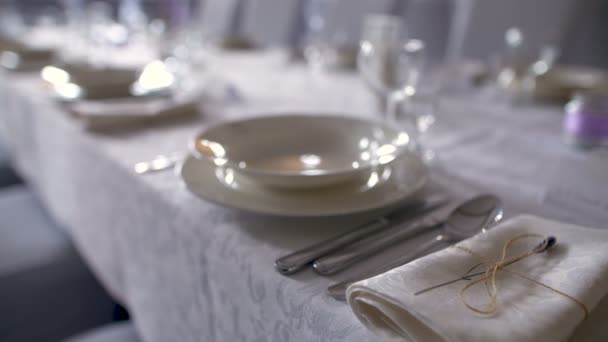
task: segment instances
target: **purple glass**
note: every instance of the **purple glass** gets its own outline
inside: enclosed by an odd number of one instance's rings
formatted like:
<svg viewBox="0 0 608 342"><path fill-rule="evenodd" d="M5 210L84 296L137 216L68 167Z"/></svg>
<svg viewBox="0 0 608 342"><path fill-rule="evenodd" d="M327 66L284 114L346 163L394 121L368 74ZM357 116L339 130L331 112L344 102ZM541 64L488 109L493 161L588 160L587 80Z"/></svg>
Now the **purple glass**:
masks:
<svg viewBox="0 0 608 342"><path fill-rule="evenodd" d="M598 144L604 140L608 141L608 95L593 93L582 93L576 95L570 103L566 107L566 114L564 118L563 127L566 134L574 139L584 141L589 143Z"/></svg>

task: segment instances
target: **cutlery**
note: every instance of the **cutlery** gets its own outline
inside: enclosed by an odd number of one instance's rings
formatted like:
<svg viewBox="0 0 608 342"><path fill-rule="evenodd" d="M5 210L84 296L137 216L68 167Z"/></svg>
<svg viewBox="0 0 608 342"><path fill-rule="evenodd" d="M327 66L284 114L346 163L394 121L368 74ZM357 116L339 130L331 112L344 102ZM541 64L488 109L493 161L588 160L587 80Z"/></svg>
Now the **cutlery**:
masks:
<svg viewBox="0 0 608 342"><path fill-rule="evenodd" d="M434 212L414 222L406 222L402 225L367 236L361 240L347 247L328 254L313 261L313 267L316 272L322 275L332 275L344 270L350 266L391 246L402 241L413 237L421 233L435 228L441 223L447 219L449 211L443 210L437 210L440 212Z"/></svg>
<svg viewBox="0 0 608 342"><path fill-rule="evenodd" d="M134 165L133 170L138 174L144 174L154 172L161 171L172 168L179 162L184 159L187 154L185 153L176 152L166 155L160 155L151 160L139 162Z"/></svg>
<svg viewBox="0 0 608 342"><path fill-rule="evenodd" d="M334 251L391 225L396 222L399 222L405 219L410 219L436 208L446 202L446 198L442 195L433 195L423 200L415 202L399 208L383 216L363 224L348 232L318 243L281 257L275 261L275 269L280 273L287 275L292 274L300 270L318 258L326 254Z"/></svg>
<svg viewBox="0 0 608 342"><path fill-rule="evenodd" d="M421 245L413 251L405 254L378 269L375 269L355 276L347 280L334 284L328 288L329 295L338 300L345 300L346 289L353 283L381 274L407 263L413 260L439 245L446 243L454 243L470 237L478 233L483 232L502 219L503 215L502 204L500 199L493 195L479 195L463 203L454 209L443 223L440 224L441 232L431 240Z"/></svg>

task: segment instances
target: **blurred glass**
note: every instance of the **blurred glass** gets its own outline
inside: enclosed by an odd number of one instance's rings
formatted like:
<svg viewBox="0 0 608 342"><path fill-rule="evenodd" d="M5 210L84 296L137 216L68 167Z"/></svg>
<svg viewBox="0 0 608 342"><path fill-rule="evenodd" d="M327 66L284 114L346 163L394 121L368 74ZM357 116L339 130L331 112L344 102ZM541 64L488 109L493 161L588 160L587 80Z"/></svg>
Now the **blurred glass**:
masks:
<svg viewBox="0 0 608 342"><path fill-rule="evenodd" d="M406 97L414 94L421 79L425 63L425 45L423 41L416 39L401 41L401 18L385 15L373 15L366 18L365 24L359 51L357 64L360 75L372 90L386 101L386 107L385 120L393 120L395 115L395 105Z"/></svg>
<svg viewBox="0 0 608 342"><path fill-rule="evenodd" d="M386 15L373 15L366 17L364 22L361 43L360 41L359 52L357 60L357 66L360 73L365 81L378 96L387 101L390 94L400 88L402 80L398 80L398 76L400 58L402 22L400 17Z"/></svg>
<svg viewBox="0 0 608 342"><path fill-rule="evenodd" d="M403 94L399 101L394 103L395 109L393 109L394 117L394 121L396 125L408 132L413 143L412 148L425 162L429 163L434 161L436 157L436 153L431 147L429 136L429 131L437 119L438 103L438 90L436 82L426 81L430 79L422 78L418 83L415 92L411 94Z"/></svg>
<svg viewBox="0 0 608 342"><path fill-rule="evenodd" d="M436 65L444 63L447 58L452 25L453 25L454 9L457 5L451 0L408 0L404 6L406 27L409 39L418 39L425 42L426 60L428 65Z"/></svg>
<svg viewBox="0 0 608 342"><path fill-rule="evenodd" d="M384 119L391 125L396 125L406 130L412 139L412 146L426 162L434 158L434 152L425 147L424 137L431 125L435 122L436 102L436 97L438 93L439 81L436 74L430 69L427 60L425 42L419 39L401 39L401 18L385 15L373 15L366 18L358 58L358 68L361 76L368 86L381 98L385 101Z"/></svg>
<svg viewBox="0 0 608 342"><path fill-rule="evenodd" d="M526 46L525 41L525 36L522 30L517 27L511 27L505 31L504 38L504 49L501 55L495 56L490 66L490 77L494 79L494 83L489 86L494 99L506 101L507 103L518 102L527 102L534 99L537 88L537 82L538 78L548 73L555 65L560 53L559 49L553 44L543 44L537 48Z"/></svg>
<svg viewBox="0 0 608 342"><path fill-rule="evenodd" d="M52 85L57 95L66 100L111 98L165 94L199 85L198 78L190 75L201 46L193 44L200 38L196 29L196 5L201 1L189 0L128 0L106 1L63 0L64 14L62 22L61 41L65 42L58 50L54 60L47 61L41 71L41 77ZM29 34L27 42L36 41ZM5 65L6 58L1 58L0 62ZM46 18L43 22L52 22Z"/></svg>
<svg viewBox="0 0 608 342"><path fill-rule="evenodd" d="M63 8L49 5L25 6L15 1L5 1L0 3L0 66L12 70L31 70L51 62L55 51L65 42L65 17Z"/></svg>
<svg viewBox="0 0 608 342"><path fill-rule="evenodd" d="M101 70L143 70L150 65L152 70L159 70L157 61L164 63L164 68L175 75L176 85L189 82L188 76L193 68L201 63L204 38L200 26L200 0L130 0L85 2L81 0L64 0L66 5L67 21L72 33L72 42L60 53L60 62L65 65L79 65L85 68Z"/></svg>
<svg viewBox="0 0 608 342"><path fill-rule="evenodd" d="M305 11L306 33L304 48L304 56L307 62L313 71L319 72L331 68L354 67L356 58L356 47L349 42L348 35L348 29L343 22L336 19L341 17L340 11L344 6L348 6L348 0L310 0Z"/></svg>

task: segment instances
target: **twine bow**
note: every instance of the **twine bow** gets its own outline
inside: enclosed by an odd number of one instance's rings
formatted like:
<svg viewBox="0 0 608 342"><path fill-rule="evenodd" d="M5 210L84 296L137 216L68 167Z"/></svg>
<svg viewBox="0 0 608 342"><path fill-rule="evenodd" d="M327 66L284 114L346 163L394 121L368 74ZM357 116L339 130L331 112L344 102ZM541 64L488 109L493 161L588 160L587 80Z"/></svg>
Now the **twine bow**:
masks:
<svg viewBox="0 0 608 342"><path fill-rule="evenodd" d="M499 271L504 271L518 276L552 291L574 302L581 308L584 313L584 320L588 317L589 311L585 304L576 298L570 295L519 272L507 268L505 267L536 254L541 253L546 251L555 245L556 241L555 237L546 237L536 234L523 234L515 237L506 242L503 247L501 256L499 260L495 262L466 247L456 246L454 247L478 258L481 262L469 270L460 278L418 291L415 295L421 294L442 286L450 284L460 280L470 280L476 276L482 275L482 277L471 282L462 288L459 293L460 300L469 310L482 315L490 315L495 314L498 309L498 303L497 299L498 291L496 276ZM489 299L489 303L483 308L470 303L465 295L466 291L472 287L480 283L484 283ZM540 238L544 238L542 242L529 251L512 257L507 257L507 253L511 245L517 241L530 238ZM472 274L470 273L483 264L488 266L485 271Z"/></svg>

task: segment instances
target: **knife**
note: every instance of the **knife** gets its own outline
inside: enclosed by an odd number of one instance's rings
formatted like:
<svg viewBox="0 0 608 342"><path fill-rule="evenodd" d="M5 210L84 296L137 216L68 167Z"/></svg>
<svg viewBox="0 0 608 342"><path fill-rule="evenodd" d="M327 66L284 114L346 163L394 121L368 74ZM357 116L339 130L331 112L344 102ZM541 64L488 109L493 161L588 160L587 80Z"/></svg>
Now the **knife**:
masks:
<svg viewBox="0 0 608 342"><path fill-rule="evenodd" d="M420 220L412 222L406 222L405 224L367 236L353 245L346 248L335 251L315 260L313 266L316 272L322 275L331 275L339 272L354 264L395 244L437 227L440 223L446 220L450 212L449 210L438 210L438 212L433 212Z"/></svg>
<svg viewBox="0 0 608 342"><path fill-rule="evenodd" d="M278 258L275 262L275 269L280 273L286 275L292 274L302 269L316 259L376 232L407 219L411 219L428 212L447 202L447 198L443 195L435 194L425 198L408 204L380 217L365 223L346 233L339 235L289 254Z"/></svg>
<svg viewBox="0 0 608 342"><path fill-rule="evenodd" d="M398 258L377 269L372 270L367 272L361 273L348 279L334 284L328 287L327 291L330 296L338 300L342 301L346 300L346 291L349 286L359 281L373 277L389 271L405 264L425 254L428 250L428 244L420 247L416 250L414 254L408 254L401 256Z"/></svg>

